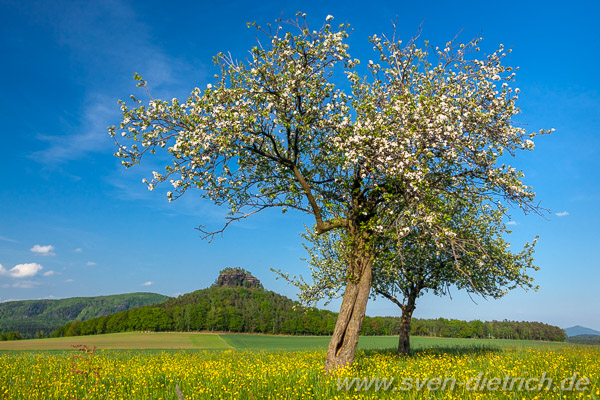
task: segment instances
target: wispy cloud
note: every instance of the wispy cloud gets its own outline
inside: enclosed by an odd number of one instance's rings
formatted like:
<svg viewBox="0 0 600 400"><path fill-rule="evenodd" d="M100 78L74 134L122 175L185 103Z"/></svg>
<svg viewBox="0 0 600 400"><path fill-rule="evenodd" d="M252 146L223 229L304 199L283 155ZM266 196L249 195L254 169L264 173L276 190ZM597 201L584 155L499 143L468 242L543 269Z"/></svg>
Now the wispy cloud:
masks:
<svg viewBox="0 0 600 400"><path fill-rule="evenodd" d="M153 282L152 281L148 281L143 283L142 282L141 286L147 286L145 287L153 285Z"/></svg>
<svg viewBox="0 0 600 400"><path fill-rule="evenodd" d="M89 261L85 264L88 266L93 266L97 265L96 262Z"/></svg>
<svg viewBox="0 0 600 400"><path fill-rule="evenodd" d="M569 215L570 214L566 211L561 211L563 212L558 212L554 214L559 217L564 217Z"/></svg>
<svg viewBox="0 0 600 400"><path fill-rule="evenodd" d="M44 272L43 275L44 276L46 277L55 275L55 271L51 270Z"/></svg>
<svg viewBox="0 0 600 400"><path fill-rule="evenodd" d="M144 165L140 165L133 169L120 168L115 170L109 175L104 178L106 182L114 188L114 196L121 200L130 201L134 201L138 204L142 203L146 206L167 215L185 215L202 218L202 223L211 224L219 226L222 224L227 211L223 208L216 206L209 200L200 198L199 196L183 196L175 201L169 202L166 197L167 190L172 190L172 186L168 182L159 186L153 191L149 191L146 186L142 181L143 178L150 178L152 175L152 171L161 171L165 167L158 163L153 163L151 159L147 159L148 162Z"/></svg>
<svg viewBox="0 0 600 400"><path fill-rule="evenodd" d="M67 279L63 282L67 283L71 283L75 281L74 280L70 278L68 279Z"/></svg>
<svg viewBox="0 0 600 400"><path fill-rule="evenodd" d="M39 271L43 269L42 265L35 263L28 263L24 264L19 264L15 266L9 270L7 270L0 264L0 275L6 275L15 278L26 278L35 276Z"/></svg>
<svg viewBox="0 0 600 400"><path fill-rule="evenodd" d="M91 152L109 151L113 144L106 130L110 120L118 116L118 110L110 105L115 103L108 97L98 96L99 98L92 101L84 108L81 126L76 134L60 135L42 134L37 136L37 139L47 143L47 147L43 149L30 154L30 158L44 164L59 164L71 160L80 158Z"/></svg>
<svg viewBox="0 0 600 400"><path fill-rule="evenodd" d="M170 49L163 47L154 40L151 27L137 12L136 8L124 2L107 0L83 5L71 4L52 16L51 23L58 34L57 39L70 54L74 63L81 65L82 76L77 78L85 82L86 92L83 96L80 120L68 122L74 127L67 127L66 133L57 134L50 132L39 135L38 139L47 143L47 147L30 155L33 160L52 166L85 157L89 153L110 151L114 144L105 128L118 122L120 115L117 99L127 97L127 92L123 93L123 86L136 90L132 77L136 70L150 83L154 97L169 97L187 95L192 88L188 86L190 76L199 75L197 65L193 67L191 62L169 54Z"/></svg>
<svg viewBox="0 0 600 400"><path fill-rule="evenodd" d="M17 243L17 241L13 239L7 237L1 236L0 237L0 241L4 241L13 243Z"/></svg>
<svg viewBox="0 0 600 400"><path fill-rule="evenodd" d="M55 250L54 246L50 245L42 245L36 244L29 250L32 252L39 255L46 256L54 256L55 254L53 251Z"/></svg>
<svg viewBox="0 0 600 400"><path fill-rule="evenodd" d="M19 288L28 289L33 288L39 286L39 283L34 281L30 281L26 280L27 281L21 281L17 282L12 285L13 288Z"/></svg>
<svg viewBox="0 0 600 400"><path fill-rule="evenodd" d="M72 251L76 253L81 253L83 252L82 248L77 248Z"/></svg>
<svg viewBox="0 0 600 400"><path fill-rule="evenodd" d="M515 221L510 221L506 223L508 224L506 225L509 225L514 226L519 224Z"/></svg>

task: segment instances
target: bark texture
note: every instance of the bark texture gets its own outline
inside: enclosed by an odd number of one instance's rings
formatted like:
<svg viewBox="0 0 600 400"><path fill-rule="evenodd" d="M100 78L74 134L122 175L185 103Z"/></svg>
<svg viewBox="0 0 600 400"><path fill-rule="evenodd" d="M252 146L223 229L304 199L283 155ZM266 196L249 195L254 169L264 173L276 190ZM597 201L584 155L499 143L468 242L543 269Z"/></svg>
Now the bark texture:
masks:
<svg viewBox="0 0 600 400"><path fill-rule="evenodd" d="M398 352L401 354L410 355L410 334L412 314L413 314L415 307L416 295L408 298L407 304L402 307L402 312L400 330L399 337Z"/></svg>
<svg viewBox="0 0 600 400"><path fill-rule="evenodd" d="M367 305L371 285L372 275L371 267L372 259L357 260L363 267L358 281L350 281L347 285L344 293L340 311L328 349L325 364L325 371L328 372L344 366L351 365L354 359L355 354L360 332Z"/></svg>

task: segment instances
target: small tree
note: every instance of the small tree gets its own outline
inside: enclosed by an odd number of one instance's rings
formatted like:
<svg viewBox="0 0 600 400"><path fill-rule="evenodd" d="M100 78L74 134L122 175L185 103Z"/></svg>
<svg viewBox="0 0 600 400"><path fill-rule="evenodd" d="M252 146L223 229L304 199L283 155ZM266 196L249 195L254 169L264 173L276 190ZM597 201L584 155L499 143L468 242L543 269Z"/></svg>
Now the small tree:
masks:
<svg viewBox="0 0 600 400"><path fill-rule="evenodd" d="M503 209L493 209L487 204L473 204L461 199L445 200L446 213L449 217L445 222L445 228L456 234L442 239L426 231L414 230L398 241L396 232L392 232L378 242L377 256L373 264L373 283L374 293L389 299L402 310L398 349L399 353L409 354L411 319L416 306L416 299L428 291L440 296L448 294L452 286L483 297L501 298L510 290L519 287L526 289L534 288L533 279L528 275L529 271L538 269L533 263L533 253L537 237L531 244L527 242L520 252L514 254L503 236L510 233L502 221L504 214ZM334 232L319 236L310 231L304 238L311 244L307 247L310 257L309 262L312 268L313 282L309 284L302 280L291 280L301 291L301 298L307 303L313 303L327 296L327 300L335 297L345 283L345 273L350 252L345 238Z"/></svg>
<svg viewBox="0 0 600 400"><path fill-rule="evenodd" d="M237 61L230 55L218 54L215 60L221 72L204 90L196 88L186 102L151 99L147 106L133 96L134 108L121 101L123 119L119 127L109 128L113 137L135 142L129 147L119 142L117 155L128 168L140 162L145 155L163 151L169 154L173 162L147 182L150 191L160 182L170 181L174 189L166 194L173 201L193 187L203 196L229 208L230 214L224 228L215 231L203 230L210 239L232 223L268 208L294 209L313 216L318 234L339 230L347 236L351 254L347 266L343 301L327 353L326 370L352 363L371 287L375 242L394 225L403 236L418 226L436 236L452 235L447 229L437 229L445 217L428 205L427 198L441 194L465 198L493 196L531 211L534 193L520 181L523 174L506 165L496 165L500 155L534 147L531 134L511 125L511 117L517 113L516 92L507 86L514 76L501 64L504 48L480 59L472 59L469 54L478 51L478 40L462 45L450 41L444 49L418 48L413 40L405 46L393 39L371 37L379 63L369 61L369 77L361 78L355 69L360 62L350 57L346 43L348 24L332 28L330 15L318 30L311 29L301 13L295 19L257 30L264 32L268 41L253 48L247 61ZM345 72L351 87L349 95L335 86L334 71ZM148 87L137 74L138 86Z"/></svg>

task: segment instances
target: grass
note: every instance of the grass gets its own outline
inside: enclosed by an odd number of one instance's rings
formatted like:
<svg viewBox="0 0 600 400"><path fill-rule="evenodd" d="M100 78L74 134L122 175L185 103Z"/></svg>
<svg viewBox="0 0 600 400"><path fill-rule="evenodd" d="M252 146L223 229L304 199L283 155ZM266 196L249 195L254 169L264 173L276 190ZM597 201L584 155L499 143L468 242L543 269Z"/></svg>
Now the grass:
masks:
<svg viewBox="0 0 600 400"><path fill-rule="evenodd" d="M305 350L326 349L330 339L328 336L286 336L251 334L222 334L220 335L232 348L248 350ZM411 345L414 350L435 348L476 347L506 348L515 347L540 348L556 348L568 346L566 343L534 341L509 340L497 339L470 339L422 337L415 336L411 338ZM398 336L364 336L359 339L358 348L363 350L378 349L394 349L398 346Z"/></svg>
<svg viewBox="0 0 600 400"><path fill-rule="evenodd" d="M293 351L306 350L322 350L327 348L329 337L325 336L298 336L247 334L225 334L177 332L157 332L151 333L133 332L110 334L0 342L0 352L11 351L36 350L71 350L73 344L82 344L100 349L164 349L215 350L234 349L243 350ZM559 348L573 345L564 343L531 341L492 339L467 339L420 337L411 337L411 345L413 350L437 348L442 349L461 347L512 348ZM376 349L393 349L397 347L398 340L397 336L364 336L359 339L359 349L367 350Z"/></svg>
<svg viewBox="0 0 600 400"><path fill-rule="evenodd" d="M244 350L305 350L326 349L328 343L330 338L326 336L297 336L246 334L222 334L221 336L232 348Z"/></svg>

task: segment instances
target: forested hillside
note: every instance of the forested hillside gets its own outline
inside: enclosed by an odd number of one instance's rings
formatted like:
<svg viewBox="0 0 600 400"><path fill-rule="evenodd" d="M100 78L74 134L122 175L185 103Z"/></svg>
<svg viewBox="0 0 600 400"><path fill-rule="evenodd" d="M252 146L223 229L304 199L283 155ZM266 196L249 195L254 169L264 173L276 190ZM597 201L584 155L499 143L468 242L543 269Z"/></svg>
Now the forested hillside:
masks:
<svg viewBox="0 0 600 400"><path fill-rule="evenodd" d="M121 332L128 331L196 331L200 330L242 332L325 335L331 333L335 324L336 314L330 311L314 309L302 309L297 303L286 297L260 288L234 287L221 287L215 286L184 295L154 306L143 307L85 321L75 321L60 328L54 336L66 336Z"/></svg>
<svg viewBox="0 0 600 400"><path fill-rule="evenodd" d="M28 338L45 336L66 323L75 320L82 321L96 317L110 314L137 307L154 304L165 301L169 297L153 293L132 293L92 297L81 297L51 300L35 300L13 301L0 303L0 333L19 332L21 336Z"/></svg>

